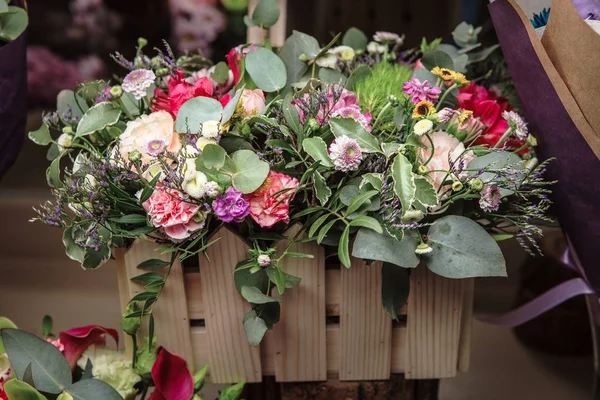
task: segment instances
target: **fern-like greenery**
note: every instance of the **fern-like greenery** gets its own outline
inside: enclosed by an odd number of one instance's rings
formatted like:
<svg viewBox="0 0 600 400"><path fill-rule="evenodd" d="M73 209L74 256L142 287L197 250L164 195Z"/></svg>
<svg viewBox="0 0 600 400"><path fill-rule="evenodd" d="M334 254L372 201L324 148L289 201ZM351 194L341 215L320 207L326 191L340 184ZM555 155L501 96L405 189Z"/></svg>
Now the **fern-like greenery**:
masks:
<svg viewBox="0 0 600 400"><path fill-rule="evenodd" d="M380 113L387 103L389 95L395 95L399 100L407 95L403 92L403 84L412 77L413 72L408 66L385 63L378 63L372 70L371 75L357 82L354 89L359 101L362 111L371 113L374 121L378 118ZM393 107L388 107L384 115L379 118L379 127L384 128L393 128L393 116L395 111Z"/></svg>

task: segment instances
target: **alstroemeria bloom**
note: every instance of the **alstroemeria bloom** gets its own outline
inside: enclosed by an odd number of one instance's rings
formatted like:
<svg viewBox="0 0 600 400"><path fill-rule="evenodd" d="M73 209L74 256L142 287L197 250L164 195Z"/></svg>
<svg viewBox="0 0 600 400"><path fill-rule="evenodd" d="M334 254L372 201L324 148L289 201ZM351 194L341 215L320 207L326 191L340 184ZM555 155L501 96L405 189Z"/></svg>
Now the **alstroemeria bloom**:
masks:
<svg viewBox="0 0 600 400"><path fill-rule="evenodd" d="M89 325L84 327L74 328L59 333L60 341L64 347L63 354L72 369L76 366L77 362L85 350L89 347L94 344L102 346L105 345L106 339L106 334L110 335L118 345L119 337L118 332L114 329L105 328L98 325Z"/></svg>
<svg viewBox="0 0 600 400"><path fill-rule="evenodd" d="M149 398L149 400L190 400L194 393L194 383L192 375L187 366L186 361L182 358L169 352L160 346L157 351L157 357L152 369L152 376L156 389Z"/></svg>
<svg viewBox="0 0 600 400"><path fill-rule="evenodd" d="M255 50L258 46L252 45L245 47L242 44L231 49L226 58L228 63L229 67L233 74L233 85L237 84L241 78L241 59L246 56L248 52Z"/></svg>

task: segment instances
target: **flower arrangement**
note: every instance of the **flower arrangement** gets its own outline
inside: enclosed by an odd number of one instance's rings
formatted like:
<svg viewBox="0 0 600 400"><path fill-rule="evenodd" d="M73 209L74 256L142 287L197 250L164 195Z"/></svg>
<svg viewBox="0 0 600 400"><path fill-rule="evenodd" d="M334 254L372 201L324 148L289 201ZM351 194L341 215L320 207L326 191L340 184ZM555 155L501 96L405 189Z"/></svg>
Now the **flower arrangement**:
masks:
<svg viewBox="0 0 600 400"><path fill-rule="evenodd" d="M247 260L240 262L234 274L239 292L254 308L243 319L250 342L256 346L279 317L279 298L271 297L271 289L281 294L299 284L299 279L285 272L286 257L314 257L290 250L298 242L314 240L349 269L352 258L384 262L383 269L408 271L423 262L433 272L452 279L506 275L504 259L496 241L514 237L529 251L539 250L535 239L542 231L533 223L547 220L549 184L542 178L547 162L539 164L535 156L535 140L524 121L501 94L470 81L464 73L469 65L485 58L488 49L476 54L478 30L463 23L453 34L458 46L424 42L419 49L402 50L403 37L380 31L370 40L354 27L325 46L307 34L294 32L280 49L272 48L268 39L261 45L249 44L233 48L225 61L212 66L192 53L177 58L168 46L151 57L144 52L145 40L140 40L133 61L118 55L114 58L129 71L121 80L88 82L59 95L57 111L45 115L40 129L28 135L36 144L49 145L52 162L46 175L57 201L40 206L36 220L64 229L63 241L68 256L88 268L96 268L111 257L111 248L129 245L135 238L157 241L163 254L171 254L171 262L151 258L139 266L165 268L133 278L145 284L145 291L134 297L125 317L135 319L151 315L174 261L202 254L214 242L210 235L224 226L238 234L250 247ZM276 22L279 12L273 1L262 0L246 23L268 29ZM383 293L383 306L393 319L402 305L393 293ZM406 294L406 282L396 282L396 292ZM60 167L66 161L72 161L72 167Z"/></svg>
<svg viewBox="0 0 600 400"><path fill-rule="evenodd" d="M208 365L192 374L183 359L161 347L157 348L147 337L144 347L138 350L138 356L129 361L124 353L106 347L106 334L118 342L119 336L116 330L94 325L70 329L55 336L52 332L52 319L47 315L43 321L42 338L20 330L8 318L0 317L0 399L7 400L56 398L60 400L71 400L75 398L93 398L107 400L130 399L169 400L182 399L201 400L200 393L208 373ZM241 396L244 386L242 382L222 390L218 400L236 400Z"/></svg>

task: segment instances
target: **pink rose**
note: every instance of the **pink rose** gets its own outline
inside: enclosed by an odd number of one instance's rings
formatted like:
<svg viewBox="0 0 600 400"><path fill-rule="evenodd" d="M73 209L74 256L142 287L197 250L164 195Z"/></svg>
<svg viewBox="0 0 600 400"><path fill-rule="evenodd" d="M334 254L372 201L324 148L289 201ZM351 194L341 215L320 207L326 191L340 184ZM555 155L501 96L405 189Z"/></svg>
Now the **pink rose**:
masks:
<svg viewBox="0 0 600 400"><path fill-rule="evenodd" d="M462 155L462 159L466 166L475 157L472 151L465 152L464 144L453 136L443 131L438 131L429 135L433 143L434 149L433 156L426 166L431 171L435 170L445 172L432 172L427 174L436 190L440 188L445 179L451 178L452 174L450 167L449 159L456 163ZM429 158L431 154L431 144L428 138L424 135L421 139L426 148L419 150L419 156L422 162L426 162Z"/></svg>
<svg viewBox="0 0 600 400"><path fill-rule="evenodd" d="M299 184L298 180L282 173L270 171L267 178L261 187L247 197L250 204L250 216L262 227L270 227L280 221L284 221L285 223L289 223L289 202ZM291 190L274 195L284 189L291 189Z"/></svg>
<svg viewBox="0 0 600 400"><path fill-rule="evenodd" d="M152 224L156 227L161 227L167 236L176 241L187 239L192 233L200 229L204 226L204 219L199 212L200 206L188 203L182 200L183 196L179 191L172 189L166 189L159 183L153 193L148 200L143 203L144 208L150 217Z"/></svg>
<svg viewBox="0 0 600 400"><path fill-rule="evenodd" d="M240 99L241 103L240 104L244 111L244 115L247 116L257 115L265 106L265 97L263 91L259 89L250 90L245 88Z"/></svg>

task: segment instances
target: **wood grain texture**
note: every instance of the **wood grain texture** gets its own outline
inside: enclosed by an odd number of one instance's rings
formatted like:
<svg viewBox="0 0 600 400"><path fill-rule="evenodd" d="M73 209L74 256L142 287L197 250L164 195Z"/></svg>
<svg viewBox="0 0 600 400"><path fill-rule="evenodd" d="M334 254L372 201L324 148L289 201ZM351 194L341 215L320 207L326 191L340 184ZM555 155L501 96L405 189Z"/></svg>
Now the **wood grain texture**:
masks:
<svg viewBox="0 0 600 400"><path fill-rule="evenodd" d="M465 372L469 371L471 351L471 340L473 323L474 289L475 279L472 278L463 280L463 306L461 318L461 326L459 342L458 363L457 368L459 372Z"/></svg>
<svg viewBox="0 0 600 400"><path fill-rule="evenodd" d="M190 329L182 268L178 259L173 265L169 276L157 302L153 307L153 313L155 321L155 332L157 339L157 344L180 356L186 360L190 369L194 371L194 360L190 334ZM140 263L149 259L156 258L169 261L170 255L162 255L154 250L159 246L152 241L137 240L125 253L123 259L125 267L125 273L119 273L120 284L125 280L129 289L129 299L139 293L144 292L143 286L129 280L134 277L150 271L157 273L156 269L138 269L137 267Z"/></svg>
<svg viewBox="0 0 600 400"><path fill-rule="evenodd" d="M211 382L215 383L256 382L261 382L261 364L259 350L248 344L242 321L243 316L249 311L250 307L236 290L233 277L233 272L238 262L248 258L247 246L229 230L222 228L212 238L221 238L206 250L210 261L200 255L200 273L202 297L205 311L205 321L209 351L209 362L211 369Z"/></svg>
<svg viewBox="0 0 600 400"><path fill-rule="evenodd" d="M406 378L411 379L426 379L455 377L457 370L458 348L461 325L461 319L463 303L463 284L461 280L454 280L441 277L429 271L424 265L419 265L411 275L411 288L408 303L407 330L406 346L407 350L406 365Z"/></svg>
<svg viewBox="0 0 600 400"><path fill-rule="evenodd" d="M313 242L295 244L289 251L312 254L314 258L298 258L286 257L283 262L282 268L285 272L301 278L300 285L285 291L281 305L281 319L273 328L275 351L275 372L276 380L280 382L303 381L317 381L326 380L327 376L326 351L326 331L325 268L325 261L324 248ZM281 247L287 246L287 242L283 242ZM285 248L280 248L279 253L283 252Z"/></svg>
<svg viewBox="0 0 600 400"><path fill-rule="evenodd" d="M392 321L384 311L381 301L381 261L369 265L358 259L352 258L351 268L341 270L340 336L341 351L340 366L340 380L370 380L389 379L390 375L392 348Z"/></svg>

